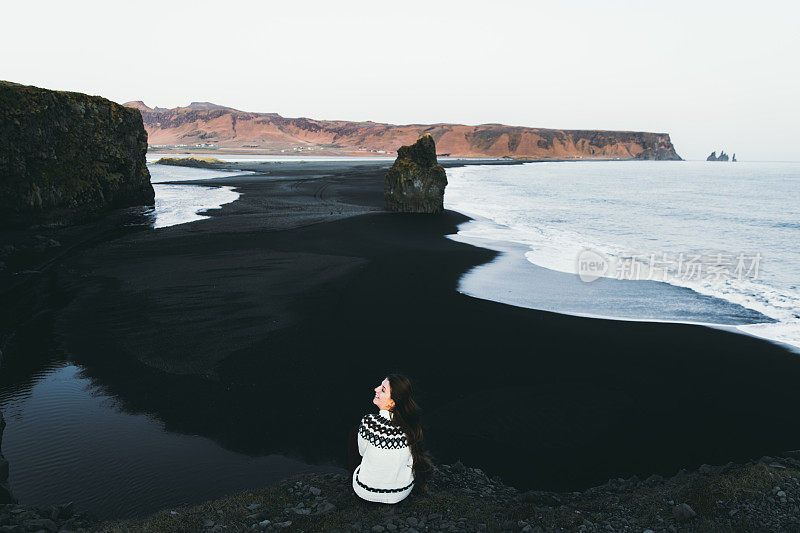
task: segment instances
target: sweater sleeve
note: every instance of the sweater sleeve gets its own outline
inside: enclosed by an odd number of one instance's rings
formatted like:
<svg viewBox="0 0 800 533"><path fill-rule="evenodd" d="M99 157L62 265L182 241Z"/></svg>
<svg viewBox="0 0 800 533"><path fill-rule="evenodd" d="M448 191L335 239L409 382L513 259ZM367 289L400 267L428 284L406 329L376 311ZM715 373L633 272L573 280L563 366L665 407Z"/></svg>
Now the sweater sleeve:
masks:
<svg viewBox="0 0 800 533"><path fill-rule="evenodd" d="M361 421L359 429L357 438L359 454L362 456L364 455L368 443L362 435L362 430L365 426L364 417Z"/></svg>

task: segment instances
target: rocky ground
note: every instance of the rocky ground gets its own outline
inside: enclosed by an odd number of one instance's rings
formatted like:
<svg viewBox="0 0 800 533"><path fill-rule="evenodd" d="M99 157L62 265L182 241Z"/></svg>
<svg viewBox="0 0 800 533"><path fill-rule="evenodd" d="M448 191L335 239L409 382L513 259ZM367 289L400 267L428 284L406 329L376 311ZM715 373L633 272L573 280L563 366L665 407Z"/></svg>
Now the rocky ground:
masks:
<svg viewBox="0 0 800 533"><path fill-rule="evenodd" d="M569 531L589 532L620 531L642 532L707 531L800 531L800 452L777 457L766 457L745 464L717 466L702 465L696 472L682 470L670 478L651 476L646 479L614 479L601 486L579 492L561 493L537 491L521 492L480 471L460 464L438 466L426 494L414 495L395 505L375 504L362 501L351 491L349 476L338 474L317 474L294 477L264 489L246 491L194 507L167 509L149 517L124 521L97 523L85 515L75 515L70 505L39 509L11 505L0 507L0 531L78 531L107 532L140 531L349 531L410 533L428 531L507 531L540 532Z"/></svg>
<svg viewBox="0 0 800 533"><path fill-rule="evenodd" d="M12 504L0 505L0 532L23 533L29 531L53 532L60 531L87 531L96 521L88 514L84 512L80 513L75 512L71 503L63 505L57 505L46 509Z"/></svg>

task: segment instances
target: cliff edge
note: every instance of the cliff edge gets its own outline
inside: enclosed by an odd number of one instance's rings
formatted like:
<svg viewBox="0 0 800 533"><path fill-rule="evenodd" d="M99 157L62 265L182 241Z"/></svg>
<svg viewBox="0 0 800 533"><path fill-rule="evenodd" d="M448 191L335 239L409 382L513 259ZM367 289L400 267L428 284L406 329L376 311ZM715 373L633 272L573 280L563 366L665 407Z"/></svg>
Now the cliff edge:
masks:
<svg viewBox="0 0 800 533"><path fill-rule="evenodd" d="M0 226L23 225L44 221L67 220L108 209L154 203L154 192L146 165L147 137L139 111L102 98L79 93L47 90L0 80Z"/></svg>
<svg viewBox="0 0 800 533"><path fill-rule="evenodd" d="M351 476L340 474L308 474L296 476L264 488L249 490L199 505L166 509L148 517L124 521L104 522L89 527L91 531L115 532L140 531L337 531L413 533L423 531L508 532L538 533L630 531L670 532L751 531L797 531L800 526L797 499L800 488L800 462L792 456L767 457L744 464L704 465L693 471L682 470L669 478L653 475L642 480L636 477L613 479L602 485L575 492L519 491L477 468L467 467L459 462L452 465L437 465L430 481L430 490L422 494L413 494L397 504L375 504L359 499L351 489Z"/></svg>

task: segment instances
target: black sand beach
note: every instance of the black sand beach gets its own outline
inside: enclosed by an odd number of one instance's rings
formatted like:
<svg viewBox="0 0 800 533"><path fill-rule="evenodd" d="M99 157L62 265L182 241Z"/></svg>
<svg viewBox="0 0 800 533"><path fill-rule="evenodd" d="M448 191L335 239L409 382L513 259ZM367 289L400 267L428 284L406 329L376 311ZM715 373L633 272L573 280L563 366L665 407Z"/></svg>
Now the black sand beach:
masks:
<svg viewBox="0 0 800 533"><path fill-rule="evenodd" d="M5 292L7 324L26 324L5 347L7 364L53 349L84 366L95 381L119 398L125 411L147 413L163 421L167 430L207 437L232 450L254 455L278 453L313 463L346 467L346 432L372 409L372 388L391 370L406 372L415 382L429 446L437 460L450 463L460 459L521 489L576 490L619 476L669 474L704 463L719 464L799 448L800 357L772 343L701 326L630 322L574 317L480 300L457 293L458 278L472 267L492 260L496 253L446 239L466 217L448 210L441 217L383 212L383 176L388 163L348 165L318 164L297 169L249 165L270 174L202 181L236 187L243 196L199 222L152 230L141 224L106 233L62 254L31 280Z"/></svg>

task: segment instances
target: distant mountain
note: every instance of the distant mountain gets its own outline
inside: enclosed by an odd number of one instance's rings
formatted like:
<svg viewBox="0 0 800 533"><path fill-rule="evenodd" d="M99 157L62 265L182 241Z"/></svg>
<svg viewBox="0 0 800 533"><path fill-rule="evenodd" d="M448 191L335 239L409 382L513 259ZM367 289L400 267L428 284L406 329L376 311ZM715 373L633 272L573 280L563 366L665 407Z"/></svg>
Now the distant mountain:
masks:
<svg viewBox="0 0 800 533"><path fill-rule="evenodd" d="M123 103L124 106L138 109L143 112L151 112L154 111L143 103L145 102L139 101L131 101L124 104Z"/></svg>
<svg viewBox="0 0 800 533"><path fill-rule="evenodd" d="M393 155L400 146L413 144L422 134L429 133L434 137L438 154L462 157L495 157L573 159L646 159L679 160L668 134L630 131L566 130L520 127L492 124L472 126L456 124L396 125L371 122L329 121L304 118L286 118L274 113L258 113L246 112L208 102L193 102L189 106L170 109L150 108L140 101L132 101L123 105L140 109L151 146L174 146L256 150L269 153L337 154L342 155L386 153Z"/></svg>
<svg viewBox="0 0 800 533"><path fill-rule="evenodd" d="M201 110L213 110L222 109L226 110L235 111L237 110L231 108L222 106L209 102L193 102L189 104L188 109Z"/></svg>

